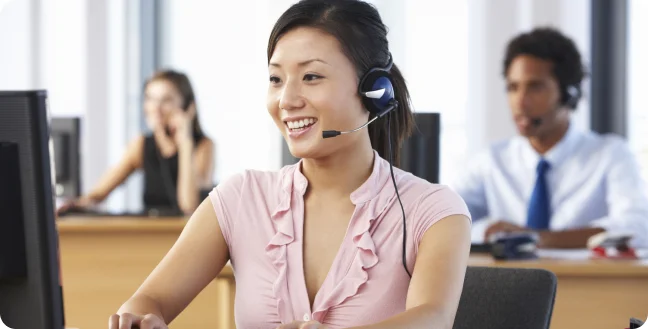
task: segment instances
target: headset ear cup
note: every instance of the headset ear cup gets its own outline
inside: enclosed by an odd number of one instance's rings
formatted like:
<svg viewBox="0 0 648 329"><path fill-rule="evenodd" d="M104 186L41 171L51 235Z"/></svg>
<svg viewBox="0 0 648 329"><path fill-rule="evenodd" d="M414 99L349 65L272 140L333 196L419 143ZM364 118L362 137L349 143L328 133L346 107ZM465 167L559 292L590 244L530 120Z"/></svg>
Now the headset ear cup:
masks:
<svg viewBox="0 0 648 329"><path fill-rule="evenodd" d="M371 70L364 76L359 85L359 92L362 97L363 104L368 111L373 114L377 114L380 113L388 107L395 96L393 85L391 78L388 72L379 68L375 68ZM374 98L366 96L366 92L381 90L385 90L379 98Z"/></svg>
<svg viewBox="0 0 648 329"><path fill-rule="evenodd" d="M566 87L563 93L563 104L565 105L572 110L576 109L581 96L581 94L580 89L575 86L571 85Z"/></svg>

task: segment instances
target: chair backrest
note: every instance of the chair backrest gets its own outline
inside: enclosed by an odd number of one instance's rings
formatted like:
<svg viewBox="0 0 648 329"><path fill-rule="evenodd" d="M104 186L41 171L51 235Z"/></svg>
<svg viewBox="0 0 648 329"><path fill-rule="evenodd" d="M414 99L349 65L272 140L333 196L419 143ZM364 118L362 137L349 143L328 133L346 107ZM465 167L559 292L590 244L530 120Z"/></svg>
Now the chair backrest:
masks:
<svg viewBox="0 0 648 329"><path fill-rule="evenodd" d="M557 286L557 278L553 273L546 270L536 269L498 268L490 267L468 267L461 297L453 328L458 329L505 329L510 328L543 329L549 328Z"/></svg>

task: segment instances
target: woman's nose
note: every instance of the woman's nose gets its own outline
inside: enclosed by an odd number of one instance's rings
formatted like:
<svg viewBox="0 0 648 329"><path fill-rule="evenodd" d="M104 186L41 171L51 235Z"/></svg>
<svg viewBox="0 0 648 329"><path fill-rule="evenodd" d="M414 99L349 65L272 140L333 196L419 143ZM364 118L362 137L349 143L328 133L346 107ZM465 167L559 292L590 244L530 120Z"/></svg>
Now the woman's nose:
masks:
<svg viewBox="0 0 648 329"><path fill-rule="evenodd" d="M293 109L297 109L303 107L305 103L303 98L301 94L301 90L300 86L299 86L294 83L286 83L281 93L279 104L280 108L287 110Z"/></svg>

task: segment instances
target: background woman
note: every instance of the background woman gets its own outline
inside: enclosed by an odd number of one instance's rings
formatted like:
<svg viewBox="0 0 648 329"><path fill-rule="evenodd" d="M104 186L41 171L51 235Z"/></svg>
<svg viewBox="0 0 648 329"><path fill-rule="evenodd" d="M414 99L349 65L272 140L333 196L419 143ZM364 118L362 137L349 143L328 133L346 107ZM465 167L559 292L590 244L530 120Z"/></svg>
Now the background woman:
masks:
<svg viewBox="0 0 648 329"><path fill-rule="evenodd" d="M101 202L117 187L121 184L136 170L143 169L144 175L144 188L143 201L145 209L177 210L185 214L191 214L199 204L201 189L212 189L214 146L212 141L204 135L200 125L196 108L195 95L189 79L185 74L171 70L159 71L147 81L144 87L144 111L147 124L152 133L139 135L128 146L122 159L104 175L91 192L60 207L57 213L62 214L67 212L91 207Z"/></svg>

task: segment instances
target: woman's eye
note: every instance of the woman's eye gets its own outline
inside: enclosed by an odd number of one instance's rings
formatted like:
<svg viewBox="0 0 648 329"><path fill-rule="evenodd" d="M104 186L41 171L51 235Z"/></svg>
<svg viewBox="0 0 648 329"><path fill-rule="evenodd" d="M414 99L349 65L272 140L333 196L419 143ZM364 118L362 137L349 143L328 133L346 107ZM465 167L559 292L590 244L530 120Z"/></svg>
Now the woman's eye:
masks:
<svg viewBox="0 0 648 329"><path fill-rule="evenodd" d="M307 81L313 81L321 78L322 77L314 74L307 74L304 76L304 80Z"/></svg>
<svg viewBox="0 0 648 329"><path fill-rule="evenodd" d="M270 79L269 79L271 83L275 84L280 82L280 79L278 77L274 76L270 76Z"/></svg>

